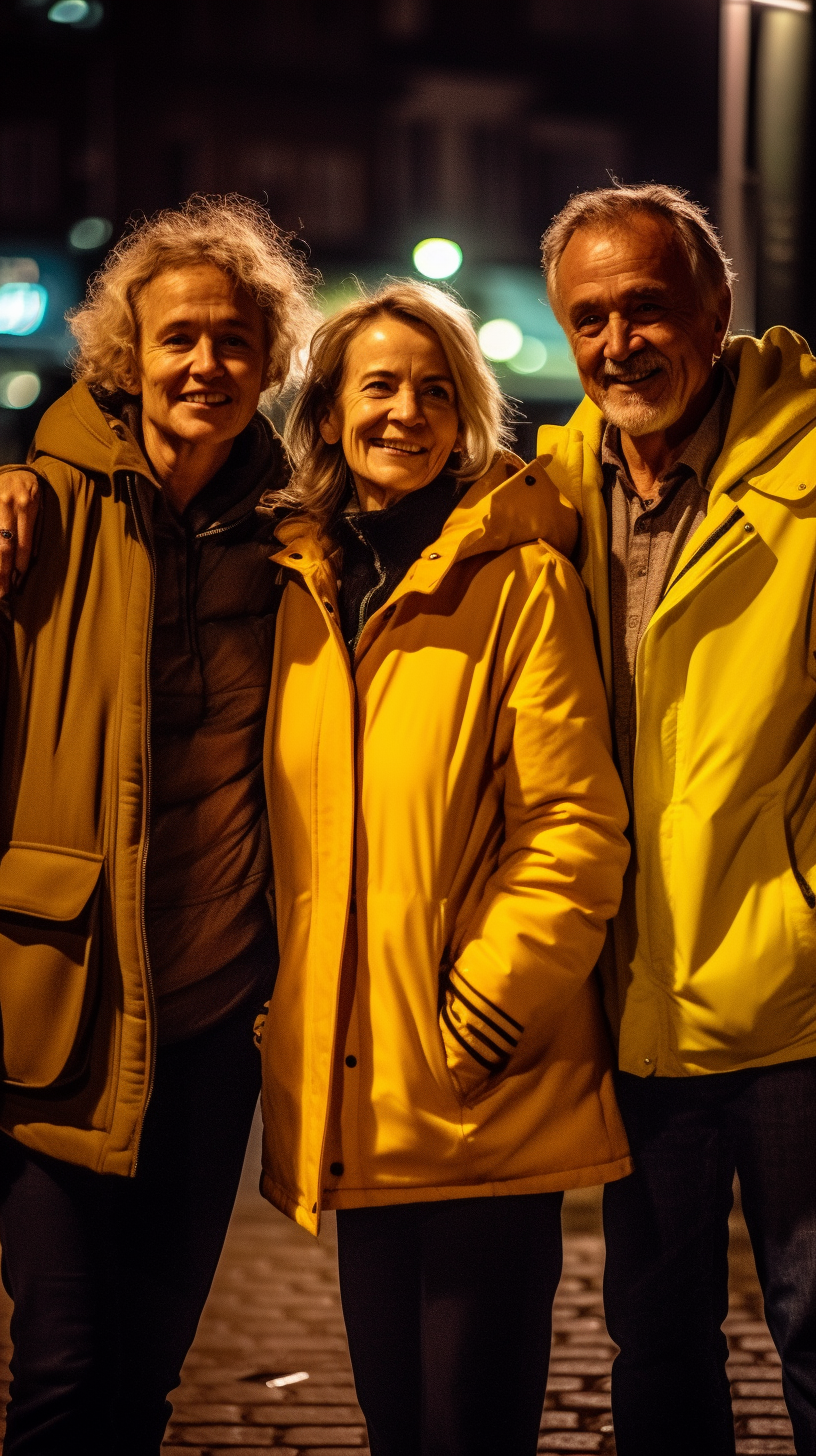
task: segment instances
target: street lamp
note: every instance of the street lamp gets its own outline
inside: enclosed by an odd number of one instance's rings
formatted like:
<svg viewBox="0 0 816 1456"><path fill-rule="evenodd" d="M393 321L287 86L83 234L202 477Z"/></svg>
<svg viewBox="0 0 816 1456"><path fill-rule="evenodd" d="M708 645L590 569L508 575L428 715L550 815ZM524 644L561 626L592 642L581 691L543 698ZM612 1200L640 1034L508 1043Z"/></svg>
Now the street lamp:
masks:
<svg viewBox="0 0 816 1456"><path fill-rule="evenodd" d="M801 205L804 177L811 37L811 0L721 0L720 117L720 220L724 241L738 274L733 322L736 330L754 333L758 322L793 323L797 310L797 276L800 265ZM755 171L749 167L751 114L754 118ZM753 97L751 91L752 70L755 76Z"/></svg>

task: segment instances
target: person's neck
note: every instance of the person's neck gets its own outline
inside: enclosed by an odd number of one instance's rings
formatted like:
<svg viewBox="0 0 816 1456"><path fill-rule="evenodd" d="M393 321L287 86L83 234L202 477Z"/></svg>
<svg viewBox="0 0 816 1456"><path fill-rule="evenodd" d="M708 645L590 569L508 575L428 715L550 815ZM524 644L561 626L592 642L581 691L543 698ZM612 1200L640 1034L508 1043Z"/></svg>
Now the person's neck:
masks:
<svg viewBox="0 0 816 1456"><path fill-rule="evenodd" d="M696 431L713 403L720 381L718 371L714 369L705 386L692 400L678 421L666 430L632 437L621 428L620 435L622 452L633 487L641 499L648 500L654 496L658 482L681 454L686 444Z"/></svg>
<svg viewBox="0 0 816 1456"><path fill-rule="evenodd" d="M180 514L223 466L229 457L233 444L232 440L217 442L191 442L165 435L143 414L142 425L145 451L158 481L172 508Z"/></svg>

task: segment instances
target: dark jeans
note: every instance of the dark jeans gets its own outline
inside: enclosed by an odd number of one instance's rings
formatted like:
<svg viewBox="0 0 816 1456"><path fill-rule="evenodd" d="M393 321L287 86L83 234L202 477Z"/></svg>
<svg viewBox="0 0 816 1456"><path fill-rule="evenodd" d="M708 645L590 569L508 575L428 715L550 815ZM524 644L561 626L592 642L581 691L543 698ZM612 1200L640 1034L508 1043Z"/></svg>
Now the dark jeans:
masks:
<svg viewBox="0 0 816 1456"><path fill-rule="evenodd" d="M743 1206L764 1297L766 1320L781 1358L783 1386L799 1456L816 1456L816 1058L760 1069L686 1078L639 1078L621 1072L616 1088L635 1163L634 1174L605 1188L604 1221L607 1248L605 1302L608 1330L621 1349L613 1367L612 1400L617 1452L625 1456L734 1456L735 1440L726 1365L727 1345L721 1326L728 1309L728 1222L735 1169L739 1176Z"/></svg>
<svg viewBox="0 0 816 1456"><path fill-rule="evenodd" d="M14 1302L12 1379L4 1454L12 1456L157 1456L171 1408L166 1395L175 1387L213 1278L233 1205L260 1083L260 1060L251 1039L255 1002L205 1033L159 1050L152 1100L146 1117L136 1176L132 1179L98 1174L28 1150L0 1135L0 1238L3 1250L3 1280Z"/></svg>
<svg viewBox="0 0 816 1456"><path fill-rule="evenodd" d="M550 1350L552 1305L561 1270L561 1193L475 1198L339 1211L337 1217L341 1293L358 1398L367 1422L371 1456L532 1456L536 1452Z"/></svg>

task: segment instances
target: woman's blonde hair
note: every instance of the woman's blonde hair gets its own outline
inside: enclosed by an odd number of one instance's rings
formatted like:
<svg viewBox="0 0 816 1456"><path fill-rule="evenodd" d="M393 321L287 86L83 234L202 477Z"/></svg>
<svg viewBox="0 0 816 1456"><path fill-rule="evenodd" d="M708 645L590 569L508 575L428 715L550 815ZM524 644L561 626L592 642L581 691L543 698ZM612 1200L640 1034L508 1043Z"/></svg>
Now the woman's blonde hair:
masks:
<svg viewBox="0 0 816 1456"><path fill-rule="evenodd" d="M232 277L256 303L266 320L267 357L263 388L279 392L288 379L294 358L306 346L319 317L312 303L314 276L260 204L236 195L217 197L194 195L178 210L166 210L140 222L114 247L89 285L85 301L66 317L78 344L72 357L74 377L106 393L133 392L138 374L138 301L141 291L161 272L210 262Z"/></svg>
<svg viewBox="0 0 816 1456"><path fill-rule="evenodd" d="M462 481L475 480L489 468L498 450L508 442L510 409L489 366L483 358L469 312L446 293L432 285L406 280L386 280L375 292L352 301L323 323L313 337L303 384L288 415L284 435L295 469L288 485L264 498L264 507L285 509L310 518L324 531L351 492L351 478L340 444L327 444L319 429L340 393L349 343L367 324L384 315L397 318L436 334L446 358L454 381L462 442L448 464L449 473Z"/></svg>

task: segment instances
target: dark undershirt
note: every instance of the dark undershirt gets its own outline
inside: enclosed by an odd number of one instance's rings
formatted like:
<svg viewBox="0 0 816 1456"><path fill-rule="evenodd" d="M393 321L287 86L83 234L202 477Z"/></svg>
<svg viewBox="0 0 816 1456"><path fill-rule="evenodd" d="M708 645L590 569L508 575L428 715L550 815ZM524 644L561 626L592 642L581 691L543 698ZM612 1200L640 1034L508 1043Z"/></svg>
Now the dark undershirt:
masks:
<svg viewBox="0 0 816 1456"><path fill-rule="evenodd" d="M267 897L272 867L262 759L278 592L269 557L275 546L271 524L255 510L264 490L279 487L287 473L282 445L266 420L257 415L234 444L228 461L180 514L173 510L165 494L140 476L139 491L152 551L155 575L154 621L151 648L151 784L145 915L160 1044L181 1040L210 1028L251 997L261 1003L271 992L276 961L276 937ZM129 402L116 412L142 445L138 404Z"/></svg>
<svg viewBox="0 0 816 1456"><path fill-rule="evenodd" d="M437 539L456 502L460 483L449 475L442 475L426 486L406 495L383 510L348 512L336 518L329 533L343 554L338 583L341 626L344 639L352 657L365 623L388 599L425 548Z"/></svg>

